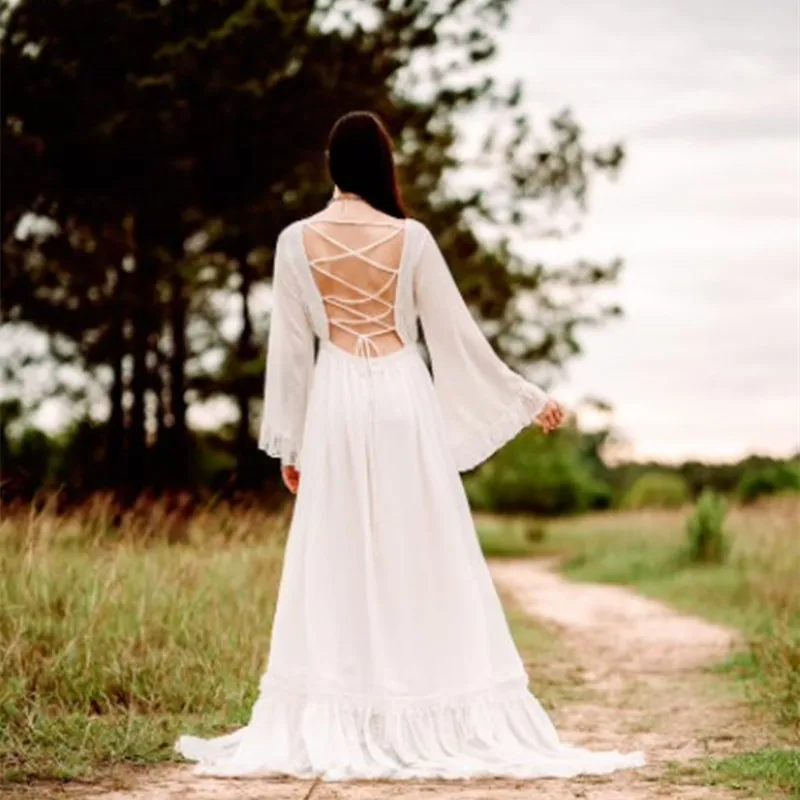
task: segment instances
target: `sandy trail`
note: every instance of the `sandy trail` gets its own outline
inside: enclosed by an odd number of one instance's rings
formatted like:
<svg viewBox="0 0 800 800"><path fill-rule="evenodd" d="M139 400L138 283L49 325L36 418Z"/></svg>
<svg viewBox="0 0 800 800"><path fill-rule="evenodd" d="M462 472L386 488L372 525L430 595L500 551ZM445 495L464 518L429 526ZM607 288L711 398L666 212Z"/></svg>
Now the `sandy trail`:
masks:
<svg viewBox="0 0 800 800"><path fill-rule="evenodd" d="M705 670L725 657L734 642L730 631L678 613L619 587L571 583L553 572L546 563L526 560L505 560L490 564L497 586L512 597L523 611L558 628L575 663L569 666L581 681L580 700L555 708L553 715L565 741L598 749L645 750L649 764L644 769L623 771L607 777L527 782L512 780L474 781L469 783L431 782L337 784L288 780L254 780L224 781L194 777L187 766L158 769L134 779L133 788L90 795L103 800L391 800L508 800L515 797L542 800L639 800L665 798L672 800L721 800L736 796L721 788L697 785L674 767L698 757L752 749L754 745L741 702L714 690L715 683Z"/></svg>

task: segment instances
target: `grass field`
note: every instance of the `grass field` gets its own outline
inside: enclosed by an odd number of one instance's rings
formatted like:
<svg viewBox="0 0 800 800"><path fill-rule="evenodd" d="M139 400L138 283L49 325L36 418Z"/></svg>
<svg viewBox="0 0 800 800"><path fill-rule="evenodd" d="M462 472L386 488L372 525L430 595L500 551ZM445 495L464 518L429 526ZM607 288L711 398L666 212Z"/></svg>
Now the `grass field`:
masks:
<svg viewBox="0 0 800 800"><path fill-rule="evenodd" d="M220 505L188 514L151 503L118 519L108 499L101 498L69 515L56 516L47 509L6 512L0 526L0 781L89 778L115 765L153 763L173 758L172 745L179 732L217 733L246 720L265 661L288 519L256 508ZM686 563L683 530L685 512L605 514L543 524L529 519L479 519L483 547L490 556L548 555L562 557L565 571L576 579L625 583L683 609L742 629L751 645L726 667L728 676L744 679L755 701L793 732L800 721L800 583L800 504L788 498L730 514L729 531L733 549L726 565L693 566ZM512 628L536 688L546 705L580 691L575 678L553 666L563 662L558 637L509 607ZM781 751L763 751L708 765L709 780L737 783L791 780L798 759Z"/></svg>
<svg viewBox="0 0 800 800"><path fill-rule="evenodd" d="M565 574L576 580L627 585L682 610L741 630L744 642L742 650L719 668L721 673L742 683L757 711L764 712L765 725L777 724L790 749L767 748L705 765L705 782L721 783L754 793L795 787L800 797L800 498L789 496L731 510L725 527L731 553L723 564L693 564L689 561L685 524L690 511L640 511L588 515L549 523L545 528L527 519L500 520L487 517L477 520L485 549L497 556L546 556L559 558Z"/></svg>
<svg viewBox="0 0 800 800"><path fill-rule="evenodd" d="M21 780L90 778L114 765L152 763L175 758L171 748L179 732L218 733L246 721L266 658L286 531L287 515L271 516L260 510L222 505L187 516L152 504L111 523L115 513L109 501L100 499L70 516L58 517L46 510L7 513L0 524L0 745L0 783ZM545 703L569 689L570 678L549 668L558 659L558 641L529 619L510 608L513 632Z"/></svg>

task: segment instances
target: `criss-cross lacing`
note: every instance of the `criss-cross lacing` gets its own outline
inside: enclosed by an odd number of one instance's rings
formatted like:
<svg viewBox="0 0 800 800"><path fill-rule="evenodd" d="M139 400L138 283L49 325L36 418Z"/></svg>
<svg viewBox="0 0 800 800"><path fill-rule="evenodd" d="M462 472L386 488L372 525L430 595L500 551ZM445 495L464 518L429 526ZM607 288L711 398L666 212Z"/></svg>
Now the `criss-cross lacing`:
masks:
<svg viewBox="0 0 800 800"><path fill-rule="evenodd" d="M346 317L328 315L328 324L354 337L356 341L355 355L369 359L372 355L381 356L380 351L372 338L392 333L397 334L394 318L394 302L383 297L397 279L400 268L389 267L369 255L371 251L391 241L404 231L404 226L393 223L329 219L322 218L313 222L307 222L306 227L328 243L338 248L341 252L308 260L310 267L316 272L339 283L359 295L355 298L342 297L335 294L320 294L324 303L352 316ZM380 288L371 292L326 269L324 265L334 263L352 257L357 259L389 276ZM361 247L353 248L318 228L319 224L355 225L392 228L389 233ZM373 301L384 307L383 311L373 314L368 313L357 307ZM376 326L377 330L365 332L358 327L367 325Z"/></svg>

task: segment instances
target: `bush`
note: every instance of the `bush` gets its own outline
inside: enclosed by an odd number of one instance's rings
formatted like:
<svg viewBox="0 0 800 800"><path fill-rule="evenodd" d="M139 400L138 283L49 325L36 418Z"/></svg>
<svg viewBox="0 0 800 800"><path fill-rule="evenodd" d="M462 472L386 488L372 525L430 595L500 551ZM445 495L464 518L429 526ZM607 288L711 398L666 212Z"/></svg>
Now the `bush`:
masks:
<svg viewBox="0 0 800 800"><path fill-rule="evenodd" d="M709 562L720 563L724 561L728 552L728 544L724 531L724 522L727 509L727 504L723 497L710 490L705 490L701 495L694 511L687 522L687 534L689 542L689 557L694 562Z"/></svg>
<svg viewBox="0 0 800 800"><path fill-rule="evenodd" d="M690 493L687 482L679 475L662 472L649 472L639 477L632 485L623 498L621 505L625 508L634 509L657 508L661 509L682 507L690 500Z"/></svg>
<svg viewBox="0 0 800 800"><path fill-rule="evenodd" d="M581 431L566 429L545 437L535 429L530 429L517 437L466 479L465 484L472 509L497 513L526 513L549 515L574 513L609 506L610 491L587 451L588 446Z"/></svg>
<svg viewBox="0 0 800 800"><path fill-rule="evenodd" d="M784 492L800 492L800 463L794 462L749 469L742 477L737 488L737 494L742 503L747 503L753 502L759 498Z"/></svg>

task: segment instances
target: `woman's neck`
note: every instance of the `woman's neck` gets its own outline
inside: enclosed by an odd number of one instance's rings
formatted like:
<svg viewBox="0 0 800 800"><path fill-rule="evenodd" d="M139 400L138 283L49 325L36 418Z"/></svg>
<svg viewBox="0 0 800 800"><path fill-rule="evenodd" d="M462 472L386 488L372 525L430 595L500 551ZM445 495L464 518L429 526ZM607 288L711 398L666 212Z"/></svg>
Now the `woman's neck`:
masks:
<svg viewBox="0 0 800 800"><path fill-rule="evenodd" d="M355 200L359 201L364 202L362 198L357 193L351 192L346 192L342 191L339 187L335 185L333 194L332 201L345 200Z"/></svg>

